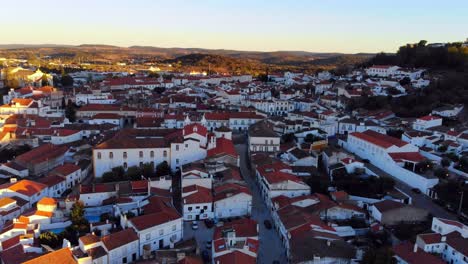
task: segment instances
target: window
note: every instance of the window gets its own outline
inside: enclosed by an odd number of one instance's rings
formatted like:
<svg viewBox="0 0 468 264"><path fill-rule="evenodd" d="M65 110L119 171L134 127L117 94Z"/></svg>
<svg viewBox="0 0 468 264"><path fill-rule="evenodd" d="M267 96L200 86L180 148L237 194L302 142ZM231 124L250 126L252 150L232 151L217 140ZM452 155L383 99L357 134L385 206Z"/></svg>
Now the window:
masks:
<svg viewBox="0 0 468 264"><path fill-rule="evenodd" d="M109 152L109 158L112 159L113 159L113 152Z"/></svg>
<svg viewBox="0 0 468 264"><path fill-rule="evenodd" d="M146 234L146 240L150 240L151 236L150 234Z"/></svg>
<svg viewBox="0 0 468 264"><path fill-rule="evenodd" d="M176 231L177 228L176 225L173 225L172 227L172 231Z"/></svg>
<svg viewBox="0 0 468 264"><path fill-rule="evenodd" d="M164 229L160 229L159 231L159 235L164 235Z"/></svg>
<svg viewBox="0 0 468 264"><path fill-rule="evenodd" d="M176 145L176 151L179 151L179 145Z"/></svg>
<svg viewBox="0 0 468 264"><path fill-rule="evenodd" d="M273 140L270 140L270 144L274 145L273 144Z"/></svg>
<svg viewBox="0 0 468 264"><path fill-rule="evenodd" d="M192 207L188 207L188 211L192 211Z"/></svg>
<svg viewBox="0 0 468 264"><path fill-rule="evenodd" d="M140 162L139 165L141 167L143 167L143 162Z"/></svg>
<svg viewBox="0 0 468 264"><path fill-rule="evenodd" d="M143 151L139 151L139 157L142 158L143 158Z"/></svg>
<svg viewBox="0 0 468 264"><path fill-rule="evenodd" d="M97 154L97 158L100 159L101 159L101 153L99 151Z"/></svg>
<svg viewBox="0 0 468 264"><path fill-rule="evenodd" d="M268 140L265 140L265 145L269 144L268 143Z"/></svg>
<svg viewBox="0 0 468 264"><path fill-rule="evenodd" d="M176 164L179 164L179 159L176 159Z"/></svg>
<svg viewBox="0 0 468 264"><path fill-rule="evenodd" d="M123 257L122 259L122 263L127 263L127 257Z"/></svg>
<svg viewBox="0 0 468 264"><path fill-rule="evenodd" d="M150 151L150 157L153 158L154 156L154 151Z"/></svg>
<svg viewBox="0 0 468 264"><path fill-rule="evenodd" d="M185 144L185 148L188 148L188 144Z"/></svg>
<svg viewBox="0 0 468 264"><path fill-rule="evenodd" d="M188 215L188 217L187 217L189 220L192 219L192 215Z"/></svg>
<svg viewBox="0 0 468 264"><path fill-rule="evenodd" d="M124 162L123 165L124 169L127 169L128 165L127 162Z"/></svg>
<svg viewBox="0 0 468 264"><path fill-rule="evenodd" d="M208 209L208 206L203 206L203 209L206 210Z"/></svg>
<svg viewBox="0 0 468 264"><path fill-rule="evenodd" d="M166 158L167 156L167 152L165 149L163 152L163 157Z"/></svg>
<svg viewBox="0 0 468 264"><path fill-rule="evenodd" d="M123 158L126 159L127 157L127 152L123 152Z"/></svg>
<svg viewBox="0 0 468 264"><path fill-rule="evenodd" d="M200 209L200 206L196 206L196 209Z"/></svg>

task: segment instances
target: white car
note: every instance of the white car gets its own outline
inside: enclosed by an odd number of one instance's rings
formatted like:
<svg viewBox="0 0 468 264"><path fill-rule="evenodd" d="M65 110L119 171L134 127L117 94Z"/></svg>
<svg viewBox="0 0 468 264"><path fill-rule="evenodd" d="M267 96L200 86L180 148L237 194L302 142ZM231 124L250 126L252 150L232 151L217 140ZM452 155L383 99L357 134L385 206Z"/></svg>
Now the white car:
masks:
<svg viewBox="0 0 468 264"><path fill-rule="evenodd" d="M192 228L193 230L197 230L199 228L198 223L197 221L193 221L192 224Z"/></svg>

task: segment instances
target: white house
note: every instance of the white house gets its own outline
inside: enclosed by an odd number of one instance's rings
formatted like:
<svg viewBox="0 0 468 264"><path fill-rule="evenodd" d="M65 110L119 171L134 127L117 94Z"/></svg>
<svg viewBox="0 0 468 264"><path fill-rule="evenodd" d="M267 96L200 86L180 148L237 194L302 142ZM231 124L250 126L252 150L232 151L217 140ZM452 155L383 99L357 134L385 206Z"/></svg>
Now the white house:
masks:
<svg viewBox="0 0 468 264"><path fill-rule="evenodd" d="M197 185L192 185L182 188L182 200L184 220L188 221L195 220L208 219L213 218L213 199L212 194L210 189Z"/></svg>
<svg viewBox="0 0 468 264"><path fill-rule="evenodd" d="M239 184L233 183L226 183L221 185L214 188L213 207L214 205L214 217L219 219L226 218L242 216L248 216L251 214L252 206L252 197L251 193L247 187Z"/></svg>
<svg viewBox="0 0 468 264"><path fill-rule="evenodd" d="M383 77L387 77L396 74L398 70L401 67L396 66L384 65L373 65L365 70L367 75L374 76Z"/></svg>
<svg viewBox="0 0 468 264"><path fill-rule="evenodd" d="M369 160L371 164L388 173L394 177L406 183L414 188L418 188L424 193L429 194L429 190L438 183L438 178L429 175L419 174L415 172L416 164L426 159L419 153L419 149L415 146L403 141L371 130L363 132L355 132L348 135L347 142L340 141L340 144L347 150L365 159Z"/></svg>
<svg viewBox="0 0 468 264"><path fill-rule="evenodd" d="M266 122L259 122L249 127L248 136L249 152L276 152L280 150L280 136L275 132L273 130Z"/></svg>
<svg viewBox="0 0 468 264"><path fill-rule="evenodd" d="M412 124L412 128L416 130L423 131L433 127L440 126L442 125L442 118L440 117L429 115L428 116L424 116L416 119L414 123Z"/></svg>
<svg viewBox="0 0 468 264"><path fill-rule="evenodd" d="M182 218L169 201L158 199L152 199L149 205L145 206L144 209L145 214L140 216L135 217L128 220L123 216L121 221L123 226L127 226L133 228L137 233L139 241L139 254L143 257L155 252L157 250L166 247L173 247L175 243L181 241L183 238L183 222Z"/></svg>
<svg viewBox="0 0 468 264"><path fill-rule="evenodd" d="M108 263L113 264L122 264L134 262L138 260L140 256L139 244L139 240L136 232L132 228L128 228L118 232L107 235L101 238L103 244L107 252L108 256Z"/></svg>

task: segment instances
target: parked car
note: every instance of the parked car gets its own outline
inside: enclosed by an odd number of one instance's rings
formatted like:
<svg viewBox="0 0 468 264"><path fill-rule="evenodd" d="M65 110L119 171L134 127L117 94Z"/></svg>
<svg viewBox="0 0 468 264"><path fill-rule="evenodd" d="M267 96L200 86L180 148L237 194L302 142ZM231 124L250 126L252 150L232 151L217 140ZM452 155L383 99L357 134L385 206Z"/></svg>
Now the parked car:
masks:
<svg viewBox="0 0 468 264"><path fill-rule="evenodd" d="M205 219L204 222L206 227L208 228L212 228L214 225L214 221L210 219Z"/></svg>
<svg viewBox="0 0 468 264"><path fill-rule="evenodd" d="M412 191L413 192L417 194L421 194L421 190L417 188L413 188L411 189Z"/></svg>
<svg viewBox="0 0 468 264"><path fill-rule="evenodd" d="M210 240L206 242L206 249L207 249L211 250L212 248L212 241Z"/></svg>
<svg viewBox="0 0 468 264"><path fill-rule="evenodd" d="M197 221L193 221L192 224L192 228L193 230L197 230L199 227Z"/></svg>
<svg viewBox="0 0 468 264"><path fill-rule="evenodd" d="M267 229L271 229L272 227L272 223L268 220L264 220L264 225Z"/></svg>

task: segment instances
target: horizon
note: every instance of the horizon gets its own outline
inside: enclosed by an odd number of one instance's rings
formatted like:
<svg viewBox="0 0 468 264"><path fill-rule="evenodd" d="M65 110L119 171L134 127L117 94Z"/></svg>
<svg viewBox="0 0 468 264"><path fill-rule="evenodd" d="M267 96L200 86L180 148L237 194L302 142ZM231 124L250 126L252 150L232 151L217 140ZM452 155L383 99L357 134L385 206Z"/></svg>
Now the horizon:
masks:
<svg viewBox="0 0 468 264"><path fill-rule="evenodd" d="M109 45L121 47L140 46L148 46L164 48L189 48L268 52L283 51L300 51L322 53L342 53L349 54L362 53L395 52L399 47L408 43L416 43L420 40L426 40L430 43L464 41L468 36L462 34L468 26L468 2L459 0L443 3L434 0L424 1L409 1L397 0L390 3L376 3L370 0L352 1L298 1L286 4L281 1L239 1L233 2L208 0L201 2L187 2L177 1L160 3L142 0L129 2L122 0L112 1L112 6L108 5L109 1L94 2L90 0L81 1L78 5L50 0L44 0L40 9L27 6L35 6L33 0L27 0L20 3L6 2L1 6L5 11L2 17L4 21L3 34L7 42L25 45L84 45L81 43L100 43L91 45ZM21 20L16 16L21 8ZM61 44L44 44L44 39L49 43Z"/></svg>

